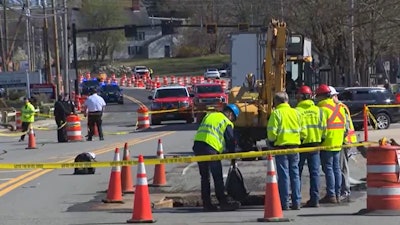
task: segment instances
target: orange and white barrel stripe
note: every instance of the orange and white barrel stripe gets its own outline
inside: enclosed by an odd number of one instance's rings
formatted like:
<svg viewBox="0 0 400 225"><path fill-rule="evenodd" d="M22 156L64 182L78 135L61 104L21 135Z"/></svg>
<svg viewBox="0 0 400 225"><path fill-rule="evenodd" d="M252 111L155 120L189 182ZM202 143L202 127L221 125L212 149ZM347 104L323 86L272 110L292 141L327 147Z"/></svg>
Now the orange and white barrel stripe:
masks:
<svg viewBox="0 0 400 225"><path fill-rule="evenodd" d="M66 131L67 129L67 137L68 141L82 141L82 138L81 125L79 117L76 115L69 115L67 118Z"/></svg>
<svg viewBox="0 0 400 225"><path fill-rule="evenodd" d="M17 111L15 116L16 128L17 130L21 130L22 128L21 112L19 111Z"/></svg>
<svg viewBox="0 0 400 225"><path fill-rule="evenodd" d="M150 123L148 110L146 106L142 106L137 110L138 118L137 129L146 129L150 127Z"/></svg>
<svg viewBox="0 0 400 225"><path fill-rule="evenodd" d="M374 146L369 148L367 152L367 211L385 210L398 211L400 210L400 178L399 174L400 162L400 146L383 145L381 146Z"/></svg>

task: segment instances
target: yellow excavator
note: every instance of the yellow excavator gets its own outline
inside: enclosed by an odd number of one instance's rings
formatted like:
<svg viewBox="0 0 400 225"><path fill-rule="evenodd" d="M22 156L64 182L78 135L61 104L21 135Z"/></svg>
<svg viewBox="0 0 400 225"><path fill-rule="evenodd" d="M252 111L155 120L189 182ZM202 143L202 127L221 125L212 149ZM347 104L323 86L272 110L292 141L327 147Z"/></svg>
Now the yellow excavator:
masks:
<svg viewBox="0 0 400 225"><path fill-rule="evenodd" d="M267 28L265 58L263 64L263 78L257 81L252 73L246 75L244 85L239 87L232 87L229 96L229 103L235 103L239 108L241 112L238 118L235 122L235 134L237 137L239 147L244 151L249 151L254 150L256 142L266 138L266 130L268 118L273 109L273 97L276 92L285 91L286 81L286 67L287 61L302 62L312 62L311 51L311 41L300 34L290 34L288 30L285 22L272 19Z"/></svg>

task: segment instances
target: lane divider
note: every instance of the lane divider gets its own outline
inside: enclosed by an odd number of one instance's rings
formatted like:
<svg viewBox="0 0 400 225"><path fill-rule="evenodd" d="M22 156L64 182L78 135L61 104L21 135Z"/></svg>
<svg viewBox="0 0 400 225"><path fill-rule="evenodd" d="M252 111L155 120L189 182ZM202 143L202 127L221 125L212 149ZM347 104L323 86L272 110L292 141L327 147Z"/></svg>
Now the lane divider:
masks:
<svg viewBox="0 0 400 225"><path fill-rule="evenodd" d="M326 146L298 148L274 150L247 152L233 153L214 155L191 156L183 157L170 158L158 159L145 159L144 163L147 165L165 164L188 163L207 161L225 160L243 158L251 158L264 157L270 155L281 155L310 152L323 150L327 150L335 148L347 148L365 146L370 146L378 142L364 142L362 143L358 143L339 146L327 147ZM4 163L0 163L0 169L60 169L83 168L91 167L95 168L104 167L129 166L137 165L139 161L135 160L131 160L127 161L90 162L66 163ZM108 149L107 151L112 151Z"/></svg>

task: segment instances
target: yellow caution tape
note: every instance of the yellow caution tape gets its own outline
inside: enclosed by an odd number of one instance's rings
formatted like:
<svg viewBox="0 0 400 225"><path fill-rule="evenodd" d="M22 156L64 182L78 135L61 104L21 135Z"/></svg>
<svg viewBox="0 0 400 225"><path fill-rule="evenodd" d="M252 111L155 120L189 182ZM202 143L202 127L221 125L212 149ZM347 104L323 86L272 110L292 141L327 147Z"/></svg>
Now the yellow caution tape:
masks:
<svg viewBox="0 0 400 225"><path fill-rule="evenodd" d="M369 146L378 143L374 142L366 142L362 143L349 144L340 146L328 147L323 146L319 147L310 147L263 151L247 152L233 153L213 155L192 156L186 157L169 158L159 159L145 159L143 164L149 165L164 164L168 164L187 163L209 161L225 160L243 158L249 158L264 157L268 155L282 155L300 153L310 152L330 149L342 147L343 148L347 148L363 146ZM85 162L63 163L0 163L0 169L59 169L82 168L86 168L90 167L94 168L103 167L128 166L138 165L138 160L131 160L129 161L119 161L97 162Z"/></svg>
<svg viewBox="0 0 400 225"><path fill-rule="evenodd" d="M13 137L20 136L25 134L25 135L29 133L27 132L9 132L11 133L0 132L0 136L9 137Z"/></svg>
<svg viewBox="0 0 400 225"><path fill-rule="evenodd" d="M368 117L373 121L373 128L376 129L377 129L378 124L376 119L372 113L370 111L368 107L366 108Z"/></svg>

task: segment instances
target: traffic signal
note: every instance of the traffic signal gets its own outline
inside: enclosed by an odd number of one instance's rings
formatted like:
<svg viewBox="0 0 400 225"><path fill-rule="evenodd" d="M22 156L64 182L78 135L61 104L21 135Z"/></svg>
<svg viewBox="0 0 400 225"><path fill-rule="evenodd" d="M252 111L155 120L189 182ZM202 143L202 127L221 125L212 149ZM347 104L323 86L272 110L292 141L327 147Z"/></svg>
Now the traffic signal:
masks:
<svg viewBox="0 0 400 225"><path fill-rule="evenodd" d="M245 23L239 23L238 26L238 30L241 31L248 31L249 29L249 24Z"/></svg>
<svg viewBox="0 0 400 225"><path fill-rule="evenodd" d="M216 34L217 32L217 24L207 24L206 27L207 33L210 34Z"/></svg>
<svg viewBox="0 0 400 225"><path fill-rule="evenodd" d="M124 29L125 33L125 37L136 37L137 35L137 29L136 25L125 25Z"/></svg>

